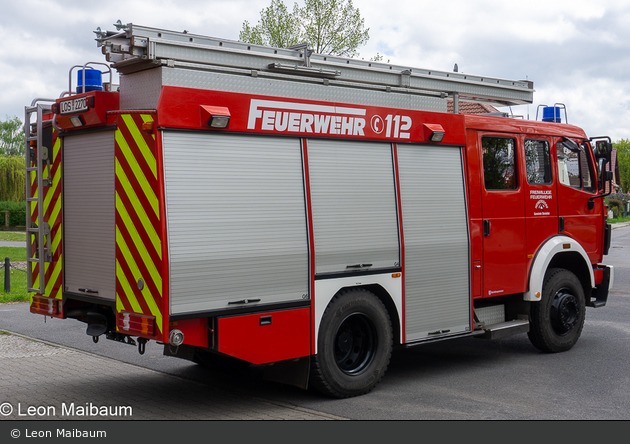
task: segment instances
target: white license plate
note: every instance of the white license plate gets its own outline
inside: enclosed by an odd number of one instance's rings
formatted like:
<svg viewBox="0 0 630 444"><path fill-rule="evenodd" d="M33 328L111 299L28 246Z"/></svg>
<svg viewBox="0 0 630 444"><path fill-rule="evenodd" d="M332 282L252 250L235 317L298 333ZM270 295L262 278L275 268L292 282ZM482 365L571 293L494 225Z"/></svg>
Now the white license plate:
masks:
<svg viewBox="0 0 630 444"><path fill-rule="evenodd" d="M69 114L86 111L88 108L87 97L82 97L74 99L60 102L60 114L64 115L65 114Z"/></svg>

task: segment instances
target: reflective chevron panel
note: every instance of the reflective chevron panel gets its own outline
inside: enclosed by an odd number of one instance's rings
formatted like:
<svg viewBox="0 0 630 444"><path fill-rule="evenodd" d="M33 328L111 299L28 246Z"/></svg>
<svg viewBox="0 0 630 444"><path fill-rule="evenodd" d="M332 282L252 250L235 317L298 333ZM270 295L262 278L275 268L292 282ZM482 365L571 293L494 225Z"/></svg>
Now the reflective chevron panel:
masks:
<svg viewBox="0 0 630 444"><path fill-rule="evenodd" d="M116 297L117 331L159 340L164 332L163 301L165 288L162 277L163 257L162 249L164 242L161 235L161 210L159 198L158 162L156 136L153 123L155 119L153 114L136 112L118 115L115 142L116 273Z"/></svg>

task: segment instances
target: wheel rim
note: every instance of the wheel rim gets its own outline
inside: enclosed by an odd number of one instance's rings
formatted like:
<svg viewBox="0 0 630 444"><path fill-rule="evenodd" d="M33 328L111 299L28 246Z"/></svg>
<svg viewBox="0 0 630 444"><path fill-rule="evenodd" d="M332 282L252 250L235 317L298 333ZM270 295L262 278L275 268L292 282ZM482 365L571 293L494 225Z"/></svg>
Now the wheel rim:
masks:
<svg viewBox="0 0 630 444"><path fill-rule="evenodd" d="M566 288L561 288L554 296L552 301L550 314L552 327L556 334L561 335L565 335L571 332L578 322L580 315L580 309L578 299Z"/></svg>
<svg viewBox="0 0 630 444"><path fill-rule="evenodd" d="M375 327L370 319L362 313L355 313L345 318L337 330L335 337L335 346L334 353L337 366L345 373L351 375L356 375L362 373L370 364L373 360L376 352L377 339Z"/></svg>

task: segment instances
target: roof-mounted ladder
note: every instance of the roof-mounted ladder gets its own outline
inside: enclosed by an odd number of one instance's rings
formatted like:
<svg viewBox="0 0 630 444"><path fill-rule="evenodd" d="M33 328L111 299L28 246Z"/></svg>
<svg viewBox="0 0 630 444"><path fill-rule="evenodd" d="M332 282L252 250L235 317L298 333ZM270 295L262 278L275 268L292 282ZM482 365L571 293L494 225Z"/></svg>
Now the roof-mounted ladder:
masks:
<svg viewBox="0 0 630 444"><path fill-rule="evenodd" d="M456 101L484 101L503 106L533 103L533 82L521 80L516 81L451 72L412 68L376 62L313 53L307 44L289 48L275 48L192 34L145 27L132 24L123 24L119 21L115 26L119 31L96 31L98 45L107 59L121 74L129 74L158 66L177 67L210 70L230 70L253 75L285 75L295 82L300 77L320 78L325 85L331 84L384 91L406 92L444 98L451 97Z"/></svg>
<svg viewBox="0 0 630 444"><path fill-rule="evenodd" d="M51 112L51 105L38 102L54 102L54 99L35 99L30 106L25 108L25 120L24 127L26 148L25 152L26 170L26 196L27 206L26 210L27 252L27 292L35 292L44 295L46 287L45 270L45 262L52 262L50 227L48 223L44 221L44 187L52 186L51 163L52 147L44 146L44 124L49 122L43 120L44 114ZM39 286L34 288L33 277L33 264L39 264ZM35 172L35 180L37 184L37 197L31 197L31 172ZM37 222L32 222L31 211L33 201L37 206ZM35 132L31 123L31 116L36 113ZM44 179L44 164L48 175ZM35 254L33 257L33 239L35 243Z"/></svg>

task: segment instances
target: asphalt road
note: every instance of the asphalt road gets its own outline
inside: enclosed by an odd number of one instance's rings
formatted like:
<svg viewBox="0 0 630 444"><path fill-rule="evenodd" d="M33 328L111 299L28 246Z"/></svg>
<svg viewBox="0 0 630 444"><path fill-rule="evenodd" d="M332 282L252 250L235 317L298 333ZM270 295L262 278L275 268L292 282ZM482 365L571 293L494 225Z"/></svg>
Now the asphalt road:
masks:
<svg viewBox="0 0 630 444"><path fill-rule="evenodd" d="M604 262L615 266L615 283L607 305L599 309L588 308L584 330L578 344L568 352L556 354L544 354L533 348L525 334L494 341L466 338L395 350L389 369L382 382L369 395L343 400L334 400L323 397L317 393L262 380L262 367L255 366L225 369L209 369L187 361L162 356L162 347L153 342L147 343L145 355L139 355L135 347L104 340L95 345L86 333L84 324L71 320L58 320L30 314L27 304L0 305L0 328L98 354L206 384L239 395L256 397L352 419L365 420L409 420L432 419L467 420L520 420L527 419L548 420L630 420L630 308L630 226L613 230L613 245Z"/></svg>

